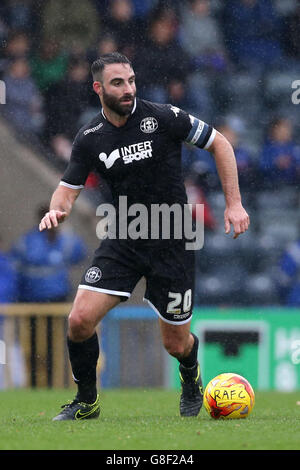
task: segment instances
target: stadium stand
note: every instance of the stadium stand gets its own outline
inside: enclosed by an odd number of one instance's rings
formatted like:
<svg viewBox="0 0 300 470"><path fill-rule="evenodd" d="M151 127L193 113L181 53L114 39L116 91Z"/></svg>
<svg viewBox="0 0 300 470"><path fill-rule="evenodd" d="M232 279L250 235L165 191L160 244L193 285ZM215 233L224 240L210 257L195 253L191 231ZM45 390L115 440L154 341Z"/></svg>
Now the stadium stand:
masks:
<svg viewBox="0 0 300 470"><path fill-rule="evenodd" d="M35 207L38 193L45 198L44 184L50 192L67 163L73 136L82 124L99 111L97 98L91 91L91 79L86 70L99 53L118 49L128 55L137 71L139 97L170 101L222 129L227 125L236 133L236 153L240 160L241 187L245 206L251 216L251 228L247 234L234 241L223 233L224 200L211 156L205 151L185 149L183 162L187 178L193 172L217 223L215 229L206 231L204 248L198 253L197 299L199 304L234 305L279 304L285 302L278 295L274 274L281 255L288 243L297 240L299 231L299 197L297 191L300 175L299 107L291 102L292 82L300 77L298 16L300 8L296 0L285 2L265 0L235 0L224 2L218 0L152 1L122 0L89 0L83 9L66 6L64 1L46 0L2 0L0 7L0 39L3 46L0 53L0 78L7 83L9 105L0 107L2 118L0 130L11 150L2 156L12 167L1 179L7 190L15 172L28 165L24 153L33 155L34 167L39 168L33 181L29 181L29 173L24 170L22 184L16 191L21 202L27 187L37 184L39 189L27 202L25 210L20 202L11 210L20 212L21 220L26 220L31 207ZM286 146L275 152L269 129L275 118L289 119L291 134ZM82 199L85 213L95 213L94 189L101 181L92 174ZM2 235L12 242L19 234L18 223L10 216L10 232ZM276 162L276 182L268 165L263 166L264 155L270 158L274 153ZM285 177L287 165L292 161L291 178ZM75 92L72 98L65 92L71 84ZM203 48L195 48L198 31ZM17 150L20 142L27 145L27 150ZM145 52L147 56L147 70L143 69ZM14 132L14 138L7 129L7 123ZM63 27L67 18L68 35ZM22 111L18 99L23 101ZM43 173L43 182L38 181Z"/></svg>

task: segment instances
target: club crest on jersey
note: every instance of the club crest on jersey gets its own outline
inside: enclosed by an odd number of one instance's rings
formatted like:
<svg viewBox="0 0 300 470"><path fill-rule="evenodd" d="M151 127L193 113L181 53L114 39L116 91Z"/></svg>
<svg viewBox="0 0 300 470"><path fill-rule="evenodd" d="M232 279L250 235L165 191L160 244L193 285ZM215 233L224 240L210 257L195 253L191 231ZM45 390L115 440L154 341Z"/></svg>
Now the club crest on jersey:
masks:
<svg viewBox="0 0 300 470"><path fill-rule="evenodd" d="M102 276L102 272L101 271L98 267L94 266L87 270L85 277L85 281L91 283L95 283L100 280Z"/></svg>
<svg viewBox="0 0 300 470"><path fill-rule="evenodd" d="M145 133L151 133L155 131L158 127L158 123L157 120L153 117L146 117L141 121L140 126L141 131Z"/></svg>
<svg viewBox="0 0 300 470"><path fill-rule="evenodd" d="M152 157L152 141L145 141L134 144L131 144L115 150L108 155L102 151L99 155L99 158L105 165L107 169L111 168L117 159L122 158L123 162L126 164Z"/></svg>

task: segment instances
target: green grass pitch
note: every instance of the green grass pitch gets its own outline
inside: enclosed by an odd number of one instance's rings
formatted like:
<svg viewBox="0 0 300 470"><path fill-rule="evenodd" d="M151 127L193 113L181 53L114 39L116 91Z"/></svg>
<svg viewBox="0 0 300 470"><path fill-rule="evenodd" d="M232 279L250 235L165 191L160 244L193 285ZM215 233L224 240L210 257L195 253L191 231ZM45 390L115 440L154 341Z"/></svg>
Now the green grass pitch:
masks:
<svg viewBox="0 0 300 470"><path fill-rule="evenodd" d="M18 390L0 391L1 414L0 419L0 450L158 450L300 450L300 393L256 392L256 403L251 415L243 420L228 420L218 421L211 419L203 407L198 418L180 418L178 409L179 391L157 389L103 390L101 394L102 409L100 418L96 420L76 422L51 422L52 417L60 410L60 405L73 398L74 390Z"/></svg>

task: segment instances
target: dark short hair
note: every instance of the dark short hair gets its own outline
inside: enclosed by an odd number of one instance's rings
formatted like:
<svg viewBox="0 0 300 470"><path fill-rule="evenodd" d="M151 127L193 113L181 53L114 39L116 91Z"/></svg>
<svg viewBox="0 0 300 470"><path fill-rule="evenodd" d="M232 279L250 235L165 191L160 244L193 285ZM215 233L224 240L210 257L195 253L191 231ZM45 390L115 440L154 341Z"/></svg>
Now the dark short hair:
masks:
<svg viewBox="0 0 300 470"><path fill-rule="evenodd" d="M127 64L131 66L129 67L133 67L129 59L124 55L118 52L113 52L111 53L105 54L101 56L101 57L94 61L91 67L91 71L93 76L93 79L96 80L101 81L102 79L102 73L104 69L105 65L122 63L123 64Z"/></svg>

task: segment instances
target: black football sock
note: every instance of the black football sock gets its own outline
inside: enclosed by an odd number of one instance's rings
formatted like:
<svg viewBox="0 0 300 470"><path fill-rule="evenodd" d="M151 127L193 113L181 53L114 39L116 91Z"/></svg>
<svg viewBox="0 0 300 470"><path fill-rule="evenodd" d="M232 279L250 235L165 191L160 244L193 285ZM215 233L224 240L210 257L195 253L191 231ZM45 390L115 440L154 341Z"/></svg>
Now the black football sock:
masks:
<svg viewBox="0 0 300 470"><path fill-rule="evenodd" d="M184 367L189 368L193 368L197 363L197 358L199 341L197 337L197 336L192 333L191 333L194 338L194 343L191 351L189 355L183 358L178 359L181 365L182 364Z"/></svg>
<svg viewBox="0 0 300 470"><path fill-rule="evenodd" d="M96 400L97 394L97 385L96 368L99 355L99 346L97 333L95 332L93 336L86 340L81 342L75 342L67 338L67 343L74 380L78 387L78 392L77 397L81 402L92 403Z"/></svg>

